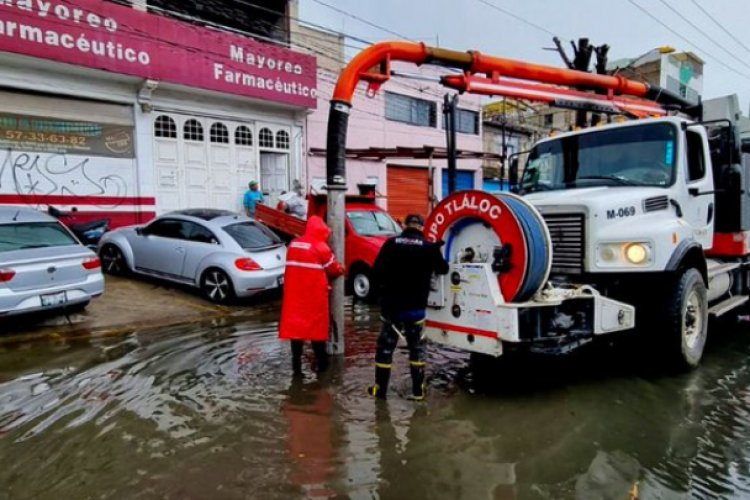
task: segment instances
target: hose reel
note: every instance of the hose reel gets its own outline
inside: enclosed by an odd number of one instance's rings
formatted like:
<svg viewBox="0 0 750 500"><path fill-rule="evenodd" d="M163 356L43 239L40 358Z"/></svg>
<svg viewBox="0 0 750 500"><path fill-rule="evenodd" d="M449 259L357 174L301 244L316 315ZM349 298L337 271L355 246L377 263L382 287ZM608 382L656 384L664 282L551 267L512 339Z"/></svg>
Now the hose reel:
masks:
<svg viewBox="0 0 750 500"><path fill-rule="evenodd" d="M425 228L426 237L432 241L445 241L444 256L449 263L489 263L493 272L497 275L500 290L506 302L523 302L528 300L540 290L549 277L552 259L552 246L546 224L535 208L521 197L508 193L494 195L481 191L470 190L457 192L443 199L428 217Z"/></svg>

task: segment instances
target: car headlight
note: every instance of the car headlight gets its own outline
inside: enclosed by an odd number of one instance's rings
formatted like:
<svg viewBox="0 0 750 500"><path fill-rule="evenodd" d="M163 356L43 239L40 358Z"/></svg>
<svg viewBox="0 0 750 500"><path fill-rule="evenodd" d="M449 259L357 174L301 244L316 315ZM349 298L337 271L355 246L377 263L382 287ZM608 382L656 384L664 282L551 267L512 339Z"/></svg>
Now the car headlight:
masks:
<svg viewBox="0 0 750 500"><path fill-rule="evenodd" d="M650 243L644 242L614 242L599 244L597 248L597 265L601 267L646 266L652 263L653 253Z"/></svg>

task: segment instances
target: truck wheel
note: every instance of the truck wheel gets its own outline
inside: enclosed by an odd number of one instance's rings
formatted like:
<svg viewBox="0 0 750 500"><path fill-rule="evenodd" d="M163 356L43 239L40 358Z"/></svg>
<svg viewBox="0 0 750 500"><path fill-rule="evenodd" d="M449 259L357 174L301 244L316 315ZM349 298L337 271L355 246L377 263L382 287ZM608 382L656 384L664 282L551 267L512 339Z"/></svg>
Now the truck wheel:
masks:
<svg viewBox="0 0 750 500"><path fill-rule="evenodd" d="M353 270L350 280L350 287L355 298L365 302L371 302L374 298L374 287L371 270L365 266L356 266Z"/></svg>
<svg viewBox="0 0 750 500"><path fill-rule="evenodd" d="M678 277L667 297L667 303L666 318L667 322L666 353L676 367L684 369L690 369L698 366L702 357L707 337L708 315L708 308L706 286L700 273L696 269L690 268Z"/></svg>

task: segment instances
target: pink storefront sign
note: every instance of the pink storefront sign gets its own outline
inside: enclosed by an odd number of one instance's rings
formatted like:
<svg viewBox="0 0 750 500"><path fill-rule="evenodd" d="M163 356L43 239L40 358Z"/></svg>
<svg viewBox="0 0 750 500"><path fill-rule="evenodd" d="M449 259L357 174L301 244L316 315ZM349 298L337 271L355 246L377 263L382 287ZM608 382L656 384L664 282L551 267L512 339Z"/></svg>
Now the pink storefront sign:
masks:
<svg viewBox="0 0 750 500"><path fill-rule="evenodd" d="M316 61L314 57L233 34L196 26L101 0L0 0L0 50L66 63L167 82L310 108L316 108Z"/></svg>

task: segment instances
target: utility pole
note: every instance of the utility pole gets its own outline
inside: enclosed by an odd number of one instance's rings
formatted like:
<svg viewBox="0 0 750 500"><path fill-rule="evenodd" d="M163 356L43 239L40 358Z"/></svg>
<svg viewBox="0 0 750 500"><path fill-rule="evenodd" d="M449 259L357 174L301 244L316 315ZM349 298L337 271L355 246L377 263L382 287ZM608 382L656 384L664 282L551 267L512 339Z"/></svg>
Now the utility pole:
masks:
<svg viewBox="0 0 750 500"><path fill-rule="evenodd" d="M328 155L326 168L327 176L327 221L331 231L330 241L332 250L339 262L344 263L345 239L345 195L347 187L345 163L346 159L346 146L345 141L351 105L347 103L332 101L329 116L329 134L327 140L327 151L339 151L337 156ZM330 302L330 331L327 349L330 354L337 355L343 355L345 346L344 339L344 277L338 277L331 283Z"/></svg>
<svg viewBox="0 0 750 500"><path fill-rule="evenodd" d="M456 111L458 96L454 94L445 93L444 98L443 113L446 132L447 155L448 177L448 193L443 193L443 197L456 191L456 125Z"/></svg>

